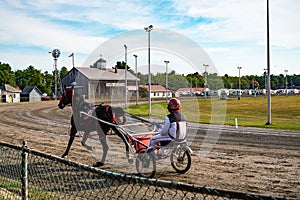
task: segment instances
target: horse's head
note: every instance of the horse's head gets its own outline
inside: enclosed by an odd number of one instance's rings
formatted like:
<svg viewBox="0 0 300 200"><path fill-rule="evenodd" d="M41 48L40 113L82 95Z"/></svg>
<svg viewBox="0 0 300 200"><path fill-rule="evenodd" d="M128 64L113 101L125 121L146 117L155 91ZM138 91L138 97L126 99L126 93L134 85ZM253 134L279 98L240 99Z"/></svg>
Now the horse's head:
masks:
<svg viewBox="0 0 300 200"><path fill-rule="evenodd" d="M65 106L70 105L72 104L73 90L73 88L67 88L61 97L60 96L58 107L61 109L63 109Z"/></svg>

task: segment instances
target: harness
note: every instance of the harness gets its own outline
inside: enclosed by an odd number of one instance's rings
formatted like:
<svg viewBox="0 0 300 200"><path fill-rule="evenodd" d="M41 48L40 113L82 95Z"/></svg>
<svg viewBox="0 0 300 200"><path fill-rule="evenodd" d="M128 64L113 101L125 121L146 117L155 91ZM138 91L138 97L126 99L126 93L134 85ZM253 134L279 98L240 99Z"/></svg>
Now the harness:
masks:
<svg viewBox="0 0 300 200"><path fill-rule="evenodd" d="M111 106L107 105L100 105L96 107L96 111L97 110L99 111L95 114L100 114L103 116L96 116L99 118L114 124L116 124L116 119L115 114L112 113L112 109Z"/></svg>

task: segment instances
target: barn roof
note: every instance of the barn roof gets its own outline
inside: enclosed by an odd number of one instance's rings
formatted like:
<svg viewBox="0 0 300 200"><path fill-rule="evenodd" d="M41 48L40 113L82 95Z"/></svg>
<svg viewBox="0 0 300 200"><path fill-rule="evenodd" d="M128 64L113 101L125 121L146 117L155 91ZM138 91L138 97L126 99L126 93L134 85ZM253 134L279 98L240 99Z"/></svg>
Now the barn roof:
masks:
<svg viewBox="0 0 300 200"><path fill-rule="evenodd" d="M125 80L125 70L123 69L118 69L116 74L115 69L107 69L105 70L96 68L80 67L75 67L76 71L77 70L90 80L95 80L99 81L100 80ZM131 81L135 81L136 79L135 75L127 71L127 80ZM139 82L139 79L138 80Z"/></svg>
<svg viewBox="0 0 300 200"><path fill-rule="evenodd" d="M22 90L21 94L29 94L33 91L31 90L36 90L41 96L42 94L42 92L35 86L27 86Z"/></svg>
<svg viewBox="0 0 300 200"><path fill-rule="evenodd" d="M164 86L160 85L152 85L150 86L151 92L167 92L165 91L170 92L170 90L166 89ZM139 86L148 90L148 85L141 85Z"/></svg>
<svg viewBox="0 0 300 200"><path fill-rule="evenodd" d="M3 84L5 85L0 86L0 90L1 89L8 92L16 93L20 93L21 91L8 84Z"/></svg>
<svg viewBox="0 0 300 200"><path fill-rule="evenodd" d="M203 91L206 89L204 88L180 88L176 91L178 92L191 91L195 91L193 92L199 91Z"/></svg>

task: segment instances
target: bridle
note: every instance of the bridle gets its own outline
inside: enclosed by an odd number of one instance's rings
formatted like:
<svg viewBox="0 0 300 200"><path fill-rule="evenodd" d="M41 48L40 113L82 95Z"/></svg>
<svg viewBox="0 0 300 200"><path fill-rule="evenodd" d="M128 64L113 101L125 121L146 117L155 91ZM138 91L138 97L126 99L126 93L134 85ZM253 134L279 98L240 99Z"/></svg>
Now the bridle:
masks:
<svg viewBox="0 0 300 200"><path fill-rule="evenodd" d="M72 106L73 90L73 88L67 88L66 90L60 98L59 101L59 106L61 109L70 104Z"/></svg>

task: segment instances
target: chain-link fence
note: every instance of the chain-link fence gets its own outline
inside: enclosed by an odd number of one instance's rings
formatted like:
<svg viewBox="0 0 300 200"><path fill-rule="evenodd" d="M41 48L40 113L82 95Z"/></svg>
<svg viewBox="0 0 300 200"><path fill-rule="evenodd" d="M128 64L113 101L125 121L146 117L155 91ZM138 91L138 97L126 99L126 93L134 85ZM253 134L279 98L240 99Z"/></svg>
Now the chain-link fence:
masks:
<svg viewBox="0 0 300 200"><path fill-rule="evenodd" d="M132 175L124 175L105 171L92 167L78 163L65 160L59 157L39 152L28 148L24 144L22 147L0 142L0 199L90 199L183 199L276 199L281 199L274 197L248 194L236 192L215 189L193 185L142 178Z"/></svg>

